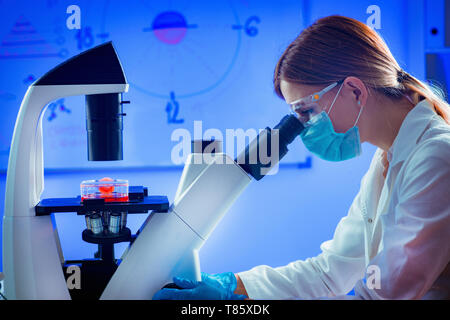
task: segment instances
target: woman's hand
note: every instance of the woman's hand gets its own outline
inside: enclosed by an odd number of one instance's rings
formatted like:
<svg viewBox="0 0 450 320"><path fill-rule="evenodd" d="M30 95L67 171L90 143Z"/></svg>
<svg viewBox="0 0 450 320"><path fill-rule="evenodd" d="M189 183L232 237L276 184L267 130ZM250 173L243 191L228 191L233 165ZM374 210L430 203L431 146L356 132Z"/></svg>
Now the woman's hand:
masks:
<svg viewBox="0 0 450 320"><path fill-rule="evenodd" d="M163 288L156 293L153 298L155 300L243 300L247 298L247 296L236 293L237 289L237 280L235 276L232 272L210 275L202 272L202 281L195 281L183 278L177 277L173 279L175 285L182 289L168 288ZM243 285L241 281L241 290L242 290Z"/></svg>

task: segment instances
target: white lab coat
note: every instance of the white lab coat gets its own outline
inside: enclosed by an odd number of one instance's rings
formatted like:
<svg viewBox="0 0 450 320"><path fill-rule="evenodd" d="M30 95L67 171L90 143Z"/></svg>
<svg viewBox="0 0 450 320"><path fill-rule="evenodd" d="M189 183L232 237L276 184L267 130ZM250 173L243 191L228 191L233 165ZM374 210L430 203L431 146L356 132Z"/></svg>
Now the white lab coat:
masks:
<svg viewBox="0 0 450 320"><path fill-rule="evenodd" d="M362 179L360 189L350 208L347 216L341 219L335 231L333 239L321 244L321 253L315 257L293 262L285 266L274 268L263 265L238 273L251 299L298 299L343 298L354 287L356 299L450 299L450 127L441 117L437 115L428 101L423 100L408 113L387 156L390 165L385 179L383 175L382 150L378 149L375 153L368 171Z"/></svg>

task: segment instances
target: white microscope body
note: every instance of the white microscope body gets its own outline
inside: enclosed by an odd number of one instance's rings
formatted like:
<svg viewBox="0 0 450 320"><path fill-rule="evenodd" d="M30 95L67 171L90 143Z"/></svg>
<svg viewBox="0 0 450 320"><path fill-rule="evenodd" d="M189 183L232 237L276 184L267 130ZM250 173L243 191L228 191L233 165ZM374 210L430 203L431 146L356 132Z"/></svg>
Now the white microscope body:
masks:
<svg viewBox="0 0 450 320"><path fill-rule="evenodd" d="M9 299L71 299L68 290L61 265L63 261L56 228L50 216L35 216L35 206L39 203L44 187L42 129L42 120L46 105L56 99L69 96L127 92L128 86L115 51L110 42L78 56L59 66L38 80L29 87L22 102L15 125L11 146L7 174L3 223L3 267L5 290L5 296ZM88 82L98 80L89 76L90 72L98 71L105 64L106 68L97 83ZM90 65L89 61L96 52L104 59L103 63ZM63 78L72 76L75 68L79 73L75 78L67 79ZM83 79L83 75L90 78L90 80Z"/></svg>
<svg viewBox="0 0 450 320"><path fill-rule="evenodd" d="M39 202L44 186L43 172L42 117L45 105L58 98L74 95L86 95L127 92L128 86L112 43L92 49L59 66L70 67L71 60L85 63L84 70L93 68L92 62L82 60L98 50L107 50L100 58L108 54L116 72L115 78L109 70L104 70L105 77L85 84L79 74L66 85L63 80L45 76L30 86L24 98L17 118L12 141L7 176L4 219L3 224L3 269L5 277L5 296L9 299L71 299L62 269L63 259L56 227L53 223L50 215L36 217L35 208ZM210 154L192 153L186 162L174 201L168 212L152 212L142 227L137 237L124 254L121 262L101 295L101 299L151 299L156 291L172 281L173 276L182 276L201 281L198 251L224 215L254 177L257 181L263 177L262 168L267 172L267 163L246 164L238 163L223 153ZM291 115L284 118L272 132L280 143L277 162L288 152L286 147L303 129L298 119ZM241 160L258 151L260 141L253 141L241 156ZM77 70L84 67L75 66Z"/></svg>
<svg viewBox="0 0 450 320"><path fill-rule="evenodd" d="M168 212L157 212L149 216L137 238L130 248L102 294L101 299L149 299L167 283L171 283L174 276L179 276L194 280L201 281L198 251L228 210L253 179L259 180L270 171L287 152L287 147L304 128L296 117L292 115L284 117L274 130L267 128L257 137L235 161L225 154L192 153L187 159L173 203ZM262 161L262 156L261 149L269 146L272 150L270 161Z"/></svg>
<svg viewBox="0 0 450 320"><path fill-rule="evenodd" d="M106 299L149 299L166 284L172 282L173 276L180 276L201 281L198 251L229 208L251 181L251 177L234 161L226 155L222 153L215 154L210 161L204 161L202 153L192 153L187 160L173 204L168 212L157 212L149 216L137 238L126 254L124 258L108 284L101 298Z"/></svg>

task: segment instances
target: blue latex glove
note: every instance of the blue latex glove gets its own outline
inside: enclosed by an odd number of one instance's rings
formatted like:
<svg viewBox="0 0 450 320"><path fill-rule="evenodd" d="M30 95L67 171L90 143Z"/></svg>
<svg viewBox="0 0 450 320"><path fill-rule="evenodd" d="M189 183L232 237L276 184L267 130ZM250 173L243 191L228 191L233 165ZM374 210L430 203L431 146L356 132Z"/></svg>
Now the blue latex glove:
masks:
<svg viewBox="0 0 450 320"><path fill-rule="evenodd" d="M201 274L202 281L194 281L187 279L178 277L174 277L173 280L175 284L184 289L165 288L160 290L153 296L153 300L242 300L248 297L247 296L234 294L237 284L235 275L231 272L211 275L204 273Z"/></svg>

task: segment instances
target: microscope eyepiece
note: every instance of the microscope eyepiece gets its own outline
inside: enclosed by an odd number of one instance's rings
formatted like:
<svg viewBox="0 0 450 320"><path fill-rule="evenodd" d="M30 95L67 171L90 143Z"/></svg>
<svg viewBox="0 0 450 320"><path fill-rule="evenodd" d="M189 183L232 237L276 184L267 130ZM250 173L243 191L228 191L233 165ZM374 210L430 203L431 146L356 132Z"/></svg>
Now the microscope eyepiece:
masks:
<svg viewBox="0 0 450 320"><path fill-rule="evenodd" d="M280 144L282 143L284 147L292 143L295 138L300 135L300 134L304 129L303 125L296 116L291 114L284 117L274 128L279 130L280 140Z"/></svg>
<svg viewBox="0 0 450 320"><path fill-rule="evenodd" d="M267 128L260 133L246 148L239 156L236 161L244 170L256 180L262 179L270 169L275 165L285 156L288 151L287 147L304 129L303 125L296 116L291 114L284 117L273 129ZM278 136L278 145L272 145L272 136ZM262 157L260 156L265 153L266 157ZM273 153L277 155L276 157L272 157ZM261 152L261 149L265 150L266 152Z"/></svg>

